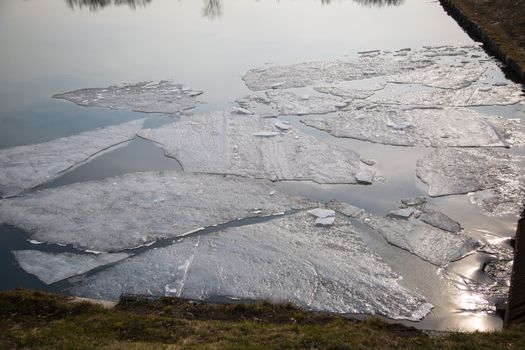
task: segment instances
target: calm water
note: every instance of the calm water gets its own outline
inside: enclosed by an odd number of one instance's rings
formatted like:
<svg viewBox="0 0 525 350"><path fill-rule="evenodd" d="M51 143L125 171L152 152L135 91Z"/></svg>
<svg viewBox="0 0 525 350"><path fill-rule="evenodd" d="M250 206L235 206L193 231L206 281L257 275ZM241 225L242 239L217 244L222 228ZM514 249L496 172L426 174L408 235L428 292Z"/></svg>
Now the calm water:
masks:
<svg viewBox="0 0 525 350"><path fill-rule="evenodd" d="M68 102L54 100L49 97L56 93L86 87L100 87L127 82L168 79L205 91L195 112L222 109L249 92L241 79L245 70L267 64L283 64L352 56L361 51L376 49L390 50L427 45L463 45L473 42L444 11L437 2L412 0L357 0L353 1L289 0L236 0L158 0L126 1L116 6L112 0L87 1L77 0L0 0L0 148L44 141L142 117L139 113L80 107ZM332 143L349 145L364 157L375 159L389 181L371 186L326 186L304 183L283 183L279 185L286 190L320 200L341 199L375 213L384 214L397 207L400 198L426 194L426 187L414 176L415 161L430 149L395 147L334 138L306 127L292 117L285 119L304 131ZM406 252L393 247L371 234L369 242L397 272L404 276L404 284L421 292L436 308L418 327L436 329L490 329L500 327L502 321L495 315L468 311L477 296L460 292L437 277L437 269ZM43 187L51 187L136 171L163 169L179 169L178 162L163 156L161 149L148 141L136 140L79 167ZM512 236L515 226L515 218L488 219L462 195L432 199L431 206L455 218L467 229L484 238L493 240ZM23 232L1 226L0 268L3 272L0 290L20 285L35 288L59 290L57 286L48 287L15 265L9 250L32 247L52 251L63 248L30 245ZM477 254L457 264L454 268L475 280L484 280L479 271L487 257ZM524 109L512 106L485 110L509 117L525 117ZM146 126L152 127L172 121L168 116L150 116ZM496 79L505 79L502 72L497 72Z"/></svg>

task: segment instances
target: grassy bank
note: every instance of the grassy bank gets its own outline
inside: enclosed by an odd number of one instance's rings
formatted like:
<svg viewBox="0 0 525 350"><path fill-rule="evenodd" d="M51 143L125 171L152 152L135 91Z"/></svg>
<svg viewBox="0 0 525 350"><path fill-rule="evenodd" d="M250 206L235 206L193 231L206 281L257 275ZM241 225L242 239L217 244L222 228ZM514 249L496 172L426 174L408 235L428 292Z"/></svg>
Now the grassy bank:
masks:
<svg viewBox="0 0 525 350"><path fill-rule="evenodd" d="M487 49L508 65L521 81L525 83L525 0L440 0L443 6L469 34L484 43Z"/></svg>
<svg viewBox="0 0 525 350"><path fill-rule="evenodd" d="M61 296L23 290L0 293L0 348L89 349L97 348L114 349L316 349L519 349L525 349L525 327L517 327L500 332L463 334L457 333L433 337L411 328L385 323L376 319L361 322L344 319L331 315L304 312L288 305L274 305L267 303L248 305L217 305L191 302L172 298L153 300L130 298L124 299L113 309L108 310L94 304L73 302Z"/></svg>

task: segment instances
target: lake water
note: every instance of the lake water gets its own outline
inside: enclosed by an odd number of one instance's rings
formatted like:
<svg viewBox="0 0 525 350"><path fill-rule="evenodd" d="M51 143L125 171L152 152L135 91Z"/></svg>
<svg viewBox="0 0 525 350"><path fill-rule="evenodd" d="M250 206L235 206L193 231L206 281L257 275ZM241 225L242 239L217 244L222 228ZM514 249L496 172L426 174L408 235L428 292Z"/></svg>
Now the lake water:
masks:
<svg viewBox="0 0 525 350"><path fill-rule="evenodd" d="M205 92L194 113L219 110L232 105L233 100L250 92L241 78L249 68L356 56L358 52L377 49L395 50L407 47L418 48L427 45L465 45L474 43L436 1L401 0L303 1L168 0L128 1L116 6L112 1L48 0L0 0L0 148L41 142L143 117L140 113L80 107L69 102L50 98L57 93L87 87L103 87L121 83L171 79ZM431 151L424 148L396 147L346 139L338 139L303 125L294 117L283 117L295 127L330 143L348 145L364 157L376 160L388 181L370 186L326 185L298 182L279 183L281 189L322 201L337 199L348 202L373 213L383 215L396 208L400 198L426 194L427 187L413 174L416 160ZM421 328L441 330L450 329L485 330L501 327L501 319L492 313L476 310L476 294L462 291L437 277L438 269L405 251L393 247L372 235L367 243L379 252L395 271L404 277L404 284L423 294L436 308L421 322L407 323ZM175 160L163 156L162 150L149 141L137 139L127 145L107 153L67 173L42 187L52 187L139 171L172 169L181 170ZM514 236L516 217L488 218L463 195L433 198L430 205L459 221L465 229L489 240L497 241ZM17 267L10 252L14 249L35 249L22 232L10 227L1 226L0 268L3 272L0 290L19 286L60 291L64 284L48 286ZM453 269L470 279L483 281L487 278L479 271L488 257L480 253L454 263ZM485 112L512 118L524 118L525 112L522 106L479 108ZM167 116L155 115L149 117L145 127L154 127L173 121ZM495 80L506 81L504 72L496 72ZM50 251L67 251L67 247L43 248Z"/></svg>

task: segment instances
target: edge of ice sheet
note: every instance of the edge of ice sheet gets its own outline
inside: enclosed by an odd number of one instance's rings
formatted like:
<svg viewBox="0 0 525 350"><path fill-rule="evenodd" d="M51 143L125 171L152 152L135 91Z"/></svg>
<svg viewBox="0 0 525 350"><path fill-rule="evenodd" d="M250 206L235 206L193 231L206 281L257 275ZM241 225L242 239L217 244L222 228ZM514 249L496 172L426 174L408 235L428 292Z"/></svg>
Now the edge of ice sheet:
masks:
<svg viewBox="0 0 525 350"><path fill-rule="evenodd" d="M86 88L53 95L52 97L56 99L63 99L74 103L81 106L91 106L122 110L129 110L146 113L154 113L173 114L196 107L196 97L202 94L203 91L193 90L180 84L176 84L168 80L164 80L157 82L144 82L132 84L115 85L104 88Z"/></svg>
<svg viewBox="0 0 525 350"><path fill-rule="evenodd" d="M314 226L315 218L303 211L261 223L238 227L231 227L212 234L187 238L168 247L152 250L126 260L77 283L72 289L73 293L88 297L116 300L123 292L156 295L173 295L187 298L204 300L218 296L239 299L266 299L291 302L306 309L342 313L380 314L390 318L416 320L422 319L432 308L422 296L399 285L399 278L383 260L368 248L349 221L338 217L330 228Z"/></svg>
<svg viewBox="0 0 525 350"><path fill-rule="evenodd" d="M285 180L298 181L313 181L319 183L357 183L356 175L364 168L357 153L347 148L331 145L294 129L282 131L275 124L274 120L253 115L234 115L224 110L187 117L182 117L176 122L154 129L144 129L138 135L162 145L167 156L177 159L182 165L184 170L197 173L226 174L277 181ZM264 135L272 137L258 137L253 135Z"/></svg>
<svg viewBox="0 0 525 350"><path fill-rule="evenodd" d="M133 139L138 131L142 129L145 118L124 123L88 131L75 135L56 139L42 143L13 147L0 150L0 197L7 197L14 196L22 192L52 180L64 172L88 160L106 150Z"/></svg>
<svg viewBox="0 0 525 350"><path fill-rule="evenodd" d="M160 239L176 237L196 229L233 221L242 218L272 215L294 209L301 209L313 206L315 202L278 191L273 184L262 180L253 180L215 175L193 174L168 171L137 173L47 189L0 201L0 222L18 227L29 233L32 239L44 242L71 245L78 248L104 252L130 249L148 244Z"/></svg>
<svg viewBox="0 0 525 350"><path fill-rule="evenodd" d="M13 252L16 260L20 267L27 272L34 275L42 281L49 285L68 278L85 273L95 268L120 261L130 256L125 253L97 254L84 254L62 253L53 254L36 250L19 250Z"/></svg>

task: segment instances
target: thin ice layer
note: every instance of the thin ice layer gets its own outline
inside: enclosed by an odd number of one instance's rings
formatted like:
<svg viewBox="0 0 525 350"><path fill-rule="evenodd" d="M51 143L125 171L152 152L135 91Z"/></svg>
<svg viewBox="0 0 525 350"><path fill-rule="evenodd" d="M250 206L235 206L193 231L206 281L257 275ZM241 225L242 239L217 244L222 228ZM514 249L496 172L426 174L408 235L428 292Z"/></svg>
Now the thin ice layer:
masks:
<svg viewBox="0 0 525 350"><path fill-rule="evenodd" d="M448 106L457 107L479 106L502 105L509 105L525 102L525 98L519 84L515 84L499 85L495 84L493 85L475 85L458 89L420 89L408 91L402 91L398 93L395 91L391 91L387 94L380 94L370 97L368 101L384 104L393 104L417 106L438 107Z"/></svg>
<svg viewBox="0 0 525 350"><path fill-rule="evenodd" d="M463 147L476 146L506 146L505 141L501 139L495 127L487 121L487 117L473 110L456 108L436 109L410 109L379 107L374 108L356 109L340 112L336 117L322 118L318 117L302 118L302 122L307 125L327 132L334 136L339 137L351 138L385 144L407 146L424 146L428 147L449 146L459 146Z"/></svg>
<svg viewBox="0 0 525 350"><path fill-rule="evenodd" d="M437 148L422 158L417 161L416 169L416 173L419 178L429 186L428 192L430 196L440 196L454 194L460 194L493 188L500 186L504 183L503 176L514 173L512 167L501 159L494 150L482 149L450 148Z"/></svg>
<svg viewBox="0 0 525 350"><path fill-rule="evenodd" d="M103 107L113 109L131 110L139 112L172 114L189 109L194 108L196 104L196 96L202 94L202 91L197 91L169 81L162 81L158 82L146 82L101 88L89 88L76 90L69 92L54 95L53 98L64 99L82 106L86 106Z"/></svg>
<svg viewBox="0 0 525 350"><path fill-rule="evenodd" d="M84 254L62 253L55 254L34 250L21 250L19 251L13 251L16 260L22 269L29 273L34 275L46 284L50 284L78 275L85 273L95 268L120 261L130 256L124 253L100 254Z"/></svg>
<svg viewBox="0 0 525 350"><path fill-rule="evenodd" d="M292 92L279 90L274 91L268 91L266 94L270 101L275 104L280 114L287 115L325 114L336 111L347 105L340 100L319 96L299 96Z"/></svg>
<svg viewBox="0 0 525 350"><path fill-rule="evenodd" d="M135 135L142 127L144 119L85 132L75 135L61 138L38 144L20 146L0 150L0 196L7 197L16 195L23 191L52 180L65 171L91 158L97 154L109 148L133 139Z"/></svg>
<svg viewBox="0 0 525 350"><path fill-rule="evenodd" d="M118 251L152 243L156 240L178 236L201 228L242 218L275 214L295 208L309 207L312 202L278 192L271 183L222 176L190 174L174 172L149 172L130 174L97 181L81 183L30 193L25 196L0 201L0 222L18 227L30 233L31 237L39 241L60 244L67 244L86 249L101 251Z"/></svg>
<svg viewBox="0 0 525 350"><path fill-rule="evenodd" d="M390 244L406 250L422 259L438 266L441 266L453 261L458 260L472 252L481 246L479 242L463 234L448 232L414 220L406 220L382 217L370 215L363 219L366 225L380 233Z"/></svg>
<svg viewBox="0 0 525 350"><path fill-rule="evenodd" d="M355 175L360 171L361 167L358 154L349 149L330 145L319 141L313 137L294 130L283 131L276 127L274 120L255 116L234 115L227 112L213 112L182 119L176 122L156 129L148 129L140 131L139 136L149 139L162 145L167 155L176 159L181 163L185 171L218 174L232 174L245 177L262 178L274 181L281 180L307 180L319 183L356 183Z"/></svg>
<svg viewBox="0 0 525 350"><path fill-rule="evenodd" d="M420 320L429 312L431 307L421 296L399 285L397 275L374 253L363 242L358 231L346 220L338 218L330 228L314 226L315 217L302 212L262 223L239 227L232 227L216 233L197 237L189 237L168 247L150 251L127 260L81 282L72 289L73 294L115 301L123 293L131 293L155 295L170 295L203 300L215 297L222 297L238 299L260 299L291 302L306 309L342 313L377 314L396 319Z"/></svg>
<svg viewBox="0 0 525 350"><path fill-rule="evenodd" d="M363 56L357 59L351 60L322 61L301 63L292 65L268 67L263 69L256 69L248 71L243 78L247 86L252 90L280 89L295 88L310 86L329 85L335 82L356 80L380 76L393 75L404 71L428 66L433 64L430 60L418 58L414 59L410 57L401 59L394 59L390 56L377 55L379 56Z"/></svg>

